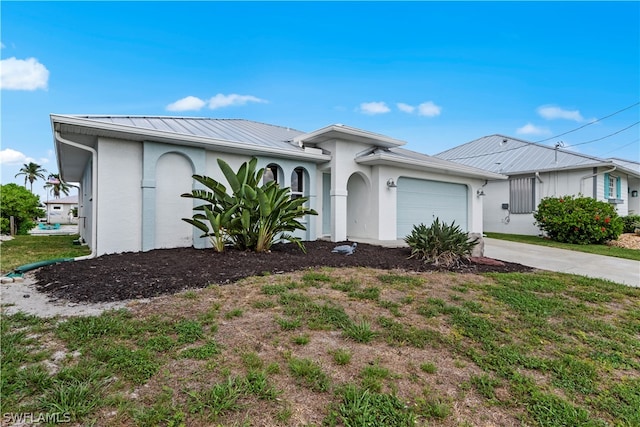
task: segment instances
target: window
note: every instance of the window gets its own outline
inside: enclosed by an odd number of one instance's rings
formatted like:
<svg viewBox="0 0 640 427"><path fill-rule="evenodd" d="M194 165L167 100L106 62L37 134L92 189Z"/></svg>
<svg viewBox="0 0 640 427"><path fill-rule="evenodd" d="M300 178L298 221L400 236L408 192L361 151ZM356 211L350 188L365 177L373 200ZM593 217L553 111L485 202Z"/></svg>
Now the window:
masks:
<svg viewBox="0 0 640 427"><path fill-rule="evenodd" d="M535 178L517 178L509 180L510 194L510 212L513 214L527 214L533 212L535 204Z"/></svg>
<svg viewBox="0 0 640 427"><path fill-rule="evenodd" d="M53 210L61 210L62 208L61 206L55 205L53 206Z"/></svg>
<svg viewBox="0 0 640 427"><path fill-rule="evenodd" d="M620 177L606 173L604 175L604 199L621 199L621 181Z"/></svg>
<svg viewBox="0 0 640 427"><path fill-rule="evenodd" d="M279 174L278 172L279 168L277 164L272 163L266 166L263 176L263 183L265 184L269 182L274 181L279 184Z"/></svg>
<svg viewBox="0 0 640 427"><path fill-rule="evenodd" d="M291 176L291 198L296 199L304 196L304 170L301 168L295 168Z"/></svg>

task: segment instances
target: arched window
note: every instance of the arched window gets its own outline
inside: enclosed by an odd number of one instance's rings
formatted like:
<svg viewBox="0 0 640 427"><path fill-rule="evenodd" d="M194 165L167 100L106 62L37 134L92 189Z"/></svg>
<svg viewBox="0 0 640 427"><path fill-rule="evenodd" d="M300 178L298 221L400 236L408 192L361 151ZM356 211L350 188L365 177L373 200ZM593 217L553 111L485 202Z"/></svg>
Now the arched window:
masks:
<svg viewBox="0 0 640 427"><path fill-rule="evenodd" d="M274 181L279 184L279 166L276 164L272 163L268 165L267 165L264 172L263 177L263 184L265 184L269 182Z"/></svg>
<svg viewBox="0 0 640 427"><path fill-rule="evenodd" d="M299 167L293 170L291 177L291 198L296 199L304 196L304 169Z"/></svg>

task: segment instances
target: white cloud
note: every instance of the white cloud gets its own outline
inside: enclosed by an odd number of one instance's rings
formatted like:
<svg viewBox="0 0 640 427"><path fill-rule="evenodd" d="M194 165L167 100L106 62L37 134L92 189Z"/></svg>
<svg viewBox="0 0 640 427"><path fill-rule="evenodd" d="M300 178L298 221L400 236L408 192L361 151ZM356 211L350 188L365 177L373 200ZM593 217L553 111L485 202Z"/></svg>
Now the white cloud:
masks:
<svg viewBox="0 0 640 427"><path fill-rule="evenodd" d="M396 105L399 110L403 112L408 113L410 114L414 112L415 108L414 106L404 103L397 103Z"/></svg>
<svg viewBox="0 0 640 427"><path fill-rule="evenodd" d="M0 151L0 164L18 164L27 163L30 161L34 160L29 158L26 155L18 151L14 150L10 148L7 148Z"/></svg>
<svg viewBox="0 0 640 427"><path fill-rule="evenodd" d="M581 114L578 110L567 110L556 106L550 105L545 105L537 108L537 113L542 117L548 120L559 119L574 120L572 121L580 122L585 121Z"/></svg>
<svg viewBox="0 0 640 427"><path fill-rule="evenodd" d="M49 162L48 158L35 159L31 157L27 156L23 153L19 151L9 148L5 148L7 149L0 150L0 164L7 165L21 165L27 163L33 162L37 163L41 165ZM50 150L50 156L52 153Z"/></svg>
<svg viewBox="0 0 640 427"><path fill-rule="evenodd" d="M35 58L29 58L25 60L12 58L0 60L0 88L11 90L28 90L47 89L48 83L49 73L48 69Z"/></svg>
<svg viewBox="0 0 640 427"><path fill-rule="evenodd" d="M531 123L527 123L527 124L515 130L517 134L526 135L546 135L550 133L550 131L546 128L536 126Z"/></svg>
<svg viewBox="0 0 640 427"><path fill-rule="evenodd" d="M166 108L167 111L180 111L199 110L207 103L205 101L193 96L188 96L173 103L169 104Z"/></svg>
<svg viewBox="0 0 640 427"><path fill-rule="evenodd" d="M203 100L194 96L188 96L168 105L165 110L172 111L197 111L206 106L210 109L216 109L231 106L241 106L251 102L258 103L266 103L269 101L250 95L245 95L231 94L227 95L223 94L218 94L208 100Z"/></svg>
<svg viewBox="0 0 640 427"><path fill-rule="evenodd" d="M209 105L207 106L211 109L215 109L230 106L240 106L244 105L248 103L266 103L269 101L250 95L245 95L231 94L227 95L221 94L217 94L208 101Z"/></svg>
<svg viewBox="0 0 640 427"><path fill-rule="evenodd" d="M385 102L366 102L360 104L359 111L365 114L371 115L382 114L390 112L390 108L386 104Z"/></svg>
<svg viewBox="0 0 640 427"><path fill-rule="evenodd" d="M442 109L442 107L438 106L431 101L426 102L422 103L418 106L418 115L423 116L431 117L440 116Z"/></svg>

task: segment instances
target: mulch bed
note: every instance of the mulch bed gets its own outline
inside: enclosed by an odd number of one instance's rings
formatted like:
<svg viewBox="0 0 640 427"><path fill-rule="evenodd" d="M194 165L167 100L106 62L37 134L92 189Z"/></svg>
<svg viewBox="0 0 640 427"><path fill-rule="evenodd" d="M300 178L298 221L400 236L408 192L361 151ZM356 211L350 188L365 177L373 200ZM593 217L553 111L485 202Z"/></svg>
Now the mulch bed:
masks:
<svg viewBox="0 0 640 427"><path fill-rule="evenodd" d="M407 248L385 248L373 245L359 244L354 254L347 256L330 252L337 245L349 242L337 243L322 241L305 242L306 255L294 244L275 244L270 253L257 253L234 250L218 253L212 250L200 250L192 248L162 249L145 252L104 255L94 259L51 265L38 269L35 273L37 289L56 299L62 299L74 302L106 302L153 297L173 293L192 288L202 288L212 284L228 284L250 276L265 274L275 274L319 267L366 267L391 270L396 269L411 271L451 271L460 273L507 272L524 272L533 270L523 265L482 258L451 269L442 268L414 259L408 259L411 251Z"/></svg>

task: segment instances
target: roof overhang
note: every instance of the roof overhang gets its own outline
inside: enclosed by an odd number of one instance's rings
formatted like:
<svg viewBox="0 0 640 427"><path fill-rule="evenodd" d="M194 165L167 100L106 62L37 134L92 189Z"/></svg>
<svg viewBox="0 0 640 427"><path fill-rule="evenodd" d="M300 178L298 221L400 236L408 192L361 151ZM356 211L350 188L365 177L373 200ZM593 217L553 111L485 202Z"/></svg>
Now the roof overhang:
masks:
<svg viewBox="0 0 640 427"><path fill-rule="evenodd" d="M332 140L343 140L357 142L372 145L383 148L392 148L404 145L406 142L401 140L347 126L338 124L325 127L315 131L297 136L292 140L300 145L313 145Z"/></svg>
<svg viewBox="0 0 640 427"><path fill-rule="evenodd" d="M315 150L305 150L292 145L291 150L221 139L157 130L104 122L83 117L64 115L50 114L59 169L63 175L65 169L70 168L74 177L80 173L79 166L71 163L82 162L83 169L89 154L80 149L67 146L54 135L58 132L65 138L76 139L72 136L81 136L80 140L88 141L93 137L104 137L132 141L150 141L209 149L227 153L231 153L247 155L265 155L283 158L303 160L318 163L330 161L331 156ZM69 155L69 163L60 159ZM78 181L77 177L71 180Z"/></svg>
<svg viewBox="0 0 640 427"><path fill-rule="evenodd" d="M470 167L453 162L436 158L432 158L428 160L407 158L397 156L392 153L382 151L354 159L356 162L363 165L375 166L380 165L402 167L404 168L423 171L427 170L434 171L447 175L460 176L471 178L487 180L505 180L509 178L506 175L490 172L475 168Z"/></svg>
<svg viewBox="0 0 640 427"><path fill-rule="evenodd" d="M523 175L539 173L556 172L570 171L574 170L598 168L615 168L615 171L619 171L640 179L640 173L633 170L612 162L595 162L592 163L562 167L549 168L533 170L514 171L507 173L506 171L504 174L509 176L516 175Z"/></svg>

